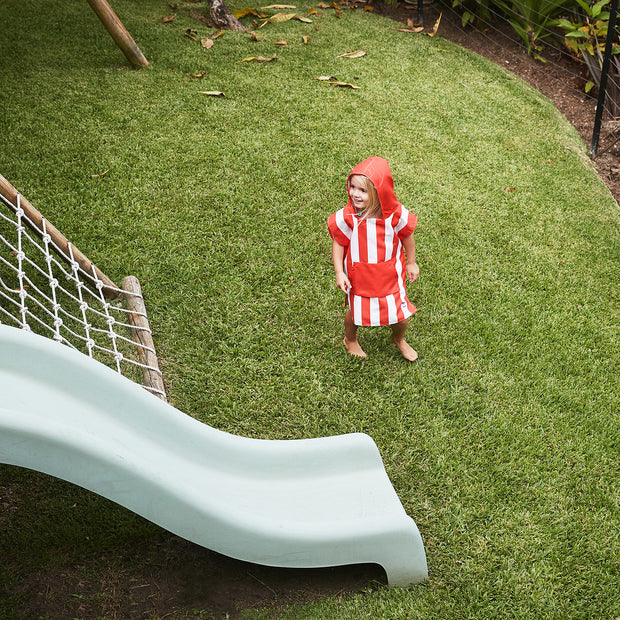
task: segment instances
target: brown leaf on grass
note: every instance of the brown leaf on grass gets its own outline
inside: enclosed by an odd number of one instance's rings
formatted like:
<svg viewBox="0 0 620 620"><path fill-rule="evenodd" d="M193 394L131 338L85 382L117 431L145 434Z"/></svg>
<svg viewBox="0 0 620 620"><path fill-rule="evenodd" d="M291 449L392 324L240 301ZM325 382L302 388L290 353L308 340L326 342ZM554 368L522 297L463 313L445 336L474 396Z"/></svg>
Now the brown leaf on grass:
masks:
<svg viewBox="0 0 620 620"><path fill-rule="evenodd" d="M411 33L419 33L424 31L424 27L417 27L413 28L393 28L394 30L402 32Z"/></svg>
<svg viewBox="0 0 620 620"><path fill-rule="evenodd" d="M243 8L245 9L240 9L233 12L234 17L240 19L248 15L252 15L256 16L260 18L265 18L268 16L261 12L260 12L253 8Z"/></svg>
<svg viewBox="0 0 620 620"><path fill-rule="evenodd" d="M103 176L109 172L109 169L107 169L103 172L98 174L91 174L90 177L93 178L97 178Z"/></svg>
<svg viewBox="0 0 620 620"><path fill-rule="evenodd" d="M274 45L282 46L286 46L288 45L287 41L283 40L279 40L279 41L274 42Z"/></svg>
<svg viewBox="0 0 620 620"><path fill-rule="evenodd" d="M300 21L304 23L312 23L312 20L306 17L296 15L291 18Z"/></svg>
<svg viewBox="0 0 620 620"><path fill-rule="evenodd" d="M333 86L342 87L347 87L353 89L359 89L360 87L351 83L347 83L341 82L335 81L337 82L331 82L329 83Z"/></svg>
<svg viewBox="0 0 620 620"><path fill-rule="evenodd" d="M184 34L189 38L195 41L197 40L198 32L194 30L190 29L187 29Z"/></svg>
<svg viewBox="0 0 620 620"><path fill-rule="evenodd" d="M268 23L281 23L289 20L296 16L295 14L278 13L266 19L265 18L260 27L262 28L264 26Z"/></svg>
<svg viewBox="0 0 620 620"><path fill-rule="evenodd" d="M214 42L212 39L208 38L202 38L201 41L201 46L205 49L207 50L214 46Z"/></svg>
<svg viewBox="0 0 620 620"><path fill-rule="evenodd" d="M321 76L314 78L315 80L324 81L329 81L336 80L338 79L334 76Z"/></svg>
<svg viewBox="0 0 620 620"><path fill-rule="evenodd" d="M199 94L216 97L225 97L225 93L224 93L220 91L199 91L198 95Z"/></svg>
<svg viewBox="0 0 620 620"><path fill-rule="evenodd" d="M356 50L358 51L347 53L346 53L336 56L336 58L359 58L364 56L368 53L362 50Z"/></svg>
<svg viewBox="0 0 620 620"><path fill-rule="evenodd" d="M206 73L206 70L203 70L202 72L194 74L193 73L189 73L185 74L188 75L190 77L199 79L203 78Z"/></svg>
<svg viewBox="0 0 620 620"><path fill-rule="evenodd" d="M503 190L508 193L509 192L514 192L515 190L515 188L513 187L507 187Z"/></svg>
<svg viewBox="0 0 620 620"><path fill-rule="evenodd" d="M226 30L220 29L214 34L209 37L214 40L224 35L225 31Z"/></svg>
<svg viewBox="0 0 620 620"><path fill-rule="evenodd" d="M171 16L163 17L158 20L159 22L164 23L171 23L177 16L177 14L176 13Z"/></svg>
<svg viewBox="0 0 620 620"><path fill-rule="evenodd" d="M311 8L307 11L306 15L318 15L318 13L315 8Z"/></svg>
<svg viewBox="0 0 620 620"><path fill-rule="evenodd" d="M248 57L238 62L269 62L275 60L279 58L275 53L272 57L268 58L262 56L258 56Z"/></svg>
<svg viewBox="0 0 620 620"><path fill-rule="evenodd" d="M263 37L266 35L260 35L253 31L252 30L249 34L252 41L258 41Z"/></svg>
<svg viewBox="0 0 620 620"><path fill-rule="evenodd" d="M442 13L440 13L440 14L434 25L432 29L428 34L429 37L434 37L438 30L440 22L442 17Z"/></svg>
<svg viewBox="0 0 620 620"><path fill-rule="evenodd" d="M302 38L302 42L303 44L307 44L309 41L309 37L307 35L303 35Z"/></svg>
<svg viewBox="0 0 620 620"><path fill-rule="evenodd" d="M275 4L273 5L265 6L260 8L264 10L275 9L294 9L297 7L293 5Z"/></svg>
<svg viewBox="0 0 620 620"><path fill-rule="evenodd" d="M371 5L367 5L364 7L364 11L366 12L370 12L374 11L374 7L370 6Z"/></svg>

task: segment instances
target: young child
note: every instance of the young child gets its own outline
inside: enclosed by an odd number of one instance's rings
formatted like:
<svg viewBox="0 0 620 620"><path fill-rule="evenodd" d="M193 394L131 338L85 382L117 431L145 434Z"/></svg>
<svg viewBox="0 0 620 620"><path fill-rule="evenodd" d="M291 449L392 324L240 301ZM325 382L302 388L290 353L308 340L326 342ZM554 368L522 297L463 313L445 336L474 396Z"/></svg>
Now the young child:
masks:
<svg viewBox="0 0 620 620"><path fill-rule="evenodd" d="M405 284L406 278L413 283L419 276L413 233L417 223L417 216L401 205L395 196L393 178L387 161L378 157L370 157L354 167L348 178L349 201L346 206L328 217L328 228L332 241L332 254L337 286L345 293L348 307L345 316L345 336L343 343L351 356L368 357L357 340L357 326L391 325L391 338L406 360L415 361L419 355L404 339L409 317L417 310L407 298Z"/></svg>

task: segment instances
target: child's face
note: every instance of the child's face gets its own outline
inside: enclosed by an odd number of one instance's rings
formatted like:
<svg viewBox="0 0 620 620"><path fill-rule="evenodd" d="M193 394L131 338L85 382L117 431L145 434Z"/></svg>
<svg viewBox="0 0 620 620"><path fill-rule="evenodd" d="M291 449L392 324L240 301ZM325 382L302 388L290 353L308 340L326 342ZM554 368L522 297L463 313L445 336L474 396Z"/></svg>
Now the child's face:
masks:
<svg viewBox="0 0 620 620"><path fill-rule="evenodd" d="M350 178L349 193L353 206L358 212L362 212L369 208L371 201L371 197L366 189L366 184L360 175L355 175Z"/></svg>

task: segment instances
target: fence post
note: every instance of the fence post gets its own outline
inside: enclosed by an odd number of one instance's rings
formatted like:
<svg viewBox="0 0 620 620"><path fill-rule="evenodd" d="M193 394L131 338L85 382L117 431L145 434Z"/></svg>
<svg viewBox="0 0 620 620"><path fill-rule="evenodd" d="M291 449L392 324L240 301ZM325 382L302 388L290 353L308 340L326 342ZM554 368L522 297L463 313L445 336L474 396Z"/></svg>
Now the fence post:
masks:
<svg viewBox="0 0 620 620"><path fill-rule="evenodd" d="M618 7L618 0L612 0L611 3L610 11L603 63L600 80L598 97L590 154L592 158L596 157L599 144L600 131L606 95L607 82L615 32L615 25Z"/></svg>

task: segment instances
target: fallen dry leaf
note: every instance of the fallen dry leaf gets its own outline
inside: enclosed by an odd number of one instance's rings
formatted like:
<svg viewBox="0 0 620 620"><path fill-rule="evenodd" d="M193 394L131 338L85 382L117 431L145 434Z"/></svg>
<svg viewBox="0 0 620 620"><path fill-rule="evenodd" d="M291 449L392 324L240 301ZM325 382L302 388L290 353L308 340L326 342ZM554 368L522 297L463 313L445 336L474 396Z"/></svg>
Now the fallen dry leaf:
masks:
<svg viewBox="0 0 620 620"><path fill-rule="evenodd" d="M362 50L356 50L358 51L347 53L346 53L336 56L336 58L359 58L364 56L368 53Z"/></svg>
<svg viewBox="0 0 620 620"><path fill-rule="evenodd" d="M370 6L371 5L367 5L364 7L364 11L366 12L370 12L374 11L374 7Z"/></svg>
<svg viewBox="0 0 620 620"><path fill-rule="evenodd" d="M513 187L507 187L503 190L506 192L514 192L515 190L515 188Z"/></svg>
<svg viewBox="0 0 620 620"><path fill-rule="evenodd" d="M338 79L334 76L320 76L313 79L323 81L330 81Z"/></svg>
<svg viewBox="0 0 620 620"><path fill-rule="evenodd" d="M300 21L304 23L312 23L312 20L306 17L296 15L291 18Z"/></svg>
<svg viewBox="0 0 620 620"><path fill-rule="evenodd" d="M225 97L225 93L224 93L220 91L199 91L198 95L199 94L216 97Z"/></svg>
<svg viewBox="0 0 620 620"><path fill-rule="evenodd" d="M205 49L209 49L214 45L214 41L212 39L208 38L204 38L202 39L201 40L201 46Z"/></svg>
<svg viewBox="0 0 620 620"><path fill-rule="evenodd" d="M307 44L309 41L309 37L307 35L303 35L302 38L302 42L303 44Z"/></svg>
<svg viewBox="0 0 620 620"><path fill-rule="evenodd" d="M198 32L194 30L190 29L187 29L184 34L188 37L193 40L197 40L196 38L198 34Z"/></svg>
<svg viewBox="0 0 620 620"><path fill-rule="evenodd" d="M240 19L248 15L252 15L256 16L260 18L266 18L267 16L263 13L260 12L253 8L244 8L233 12L234 17Z"/></svg>
<svg viewBox="0 0 620 620"><path fill-rule="evenodd" d="M177 14L176 13L171 16L165 17L160 18L158 21L162 23L169 23L173 21L177 16Z"/></svg>
<svg viewBox="0 0 620 620"><path fill-rule="evenodd" d="M417 27L413 28L393 28L394 30L402 32L411 33L419 33L424 31L424 27Z"/></svg>
<svg viewBox="0 0 620 620"><path fill-rule="evenodd" d="M274 45L282 46L286 46L288 45L287 41L283 40L278 41L274 42Z"/></svg>
<svg viewBox="0 0 620 620"><path fill-rule="evenodd" d="M442 13L440 13L440 14L433 27L433 28L428 34L429 37L434 37L438 30L440 22L442 17Z"/></svg>
<svg viewBox="0 0 620 620"><path fill-rule="evenodd" d="M264 26L268 23L281 23L289 20L296 16L295 14L278 13L266 19L265 18L260 27L262 28Z"/></svg>
<svg viewBox="0 0 620 620"><path fill-rule="evenodd" d="M278 59L278 56L274 54L271 58L266 58L262 56L258 56L248 57L238 62L269 62Z"/></svg>
<svg viewBox="0 0 620 620"><path fill-rule="evenodd" d="M196 78L200 79L203 78L206 73L206 70L204 70L200 73L195 73L197 74L189 73L185 74L189 76L189 77Z"/></svg>
<svg viewBox="0 0 620 620"><path fill-rule="evenodd" d="M262 7L260 8L264 10L273 9L294 9L297 7L293 5L273 4L275 5L264 6L266 7Z"/></svg>
<svg viewBox="0 0 620 620"><path fill-rule="evenodd" d="M250 35L251 40L255 41L259 41L261 38L265 36L266 35L260 35L253 31L249 33Z"/></svg>
<svg viewBox="0 0 620 620"><path fill-rule="evenodd" d="M91 174L90 177L93 178L97 178L103 176L109 172L109 169L107 169L103 172L98 174Z"/></svg>
<svg viewBox="0 0 620 620"><path fill-rule="evenodd" d="M346 87L354 89L359 89L360 87L356 85L349 83L340 82L336 81L337 82L331 82L329 83L333 86L342 87Z"/></svg>

